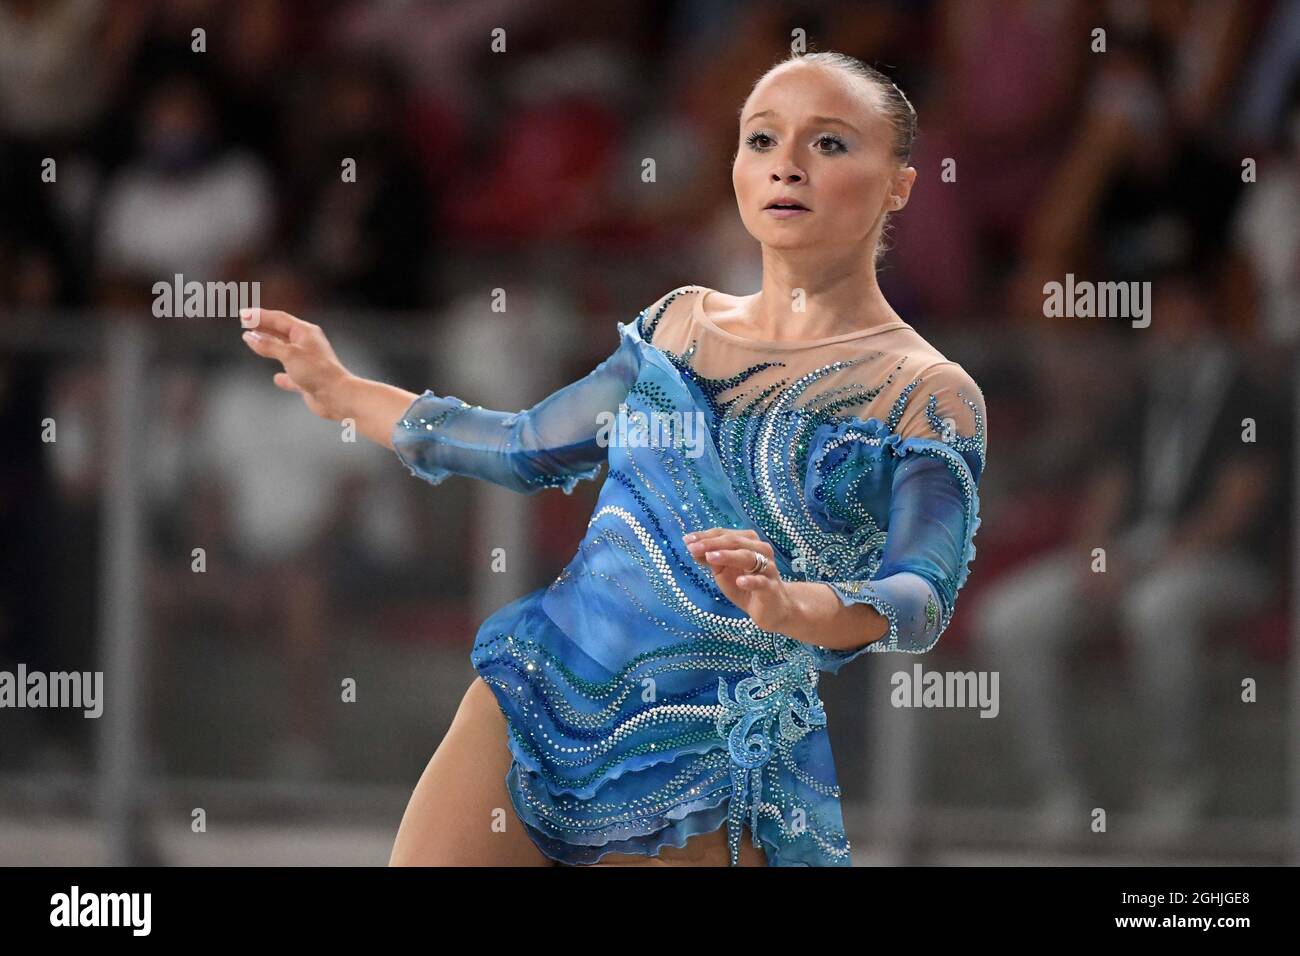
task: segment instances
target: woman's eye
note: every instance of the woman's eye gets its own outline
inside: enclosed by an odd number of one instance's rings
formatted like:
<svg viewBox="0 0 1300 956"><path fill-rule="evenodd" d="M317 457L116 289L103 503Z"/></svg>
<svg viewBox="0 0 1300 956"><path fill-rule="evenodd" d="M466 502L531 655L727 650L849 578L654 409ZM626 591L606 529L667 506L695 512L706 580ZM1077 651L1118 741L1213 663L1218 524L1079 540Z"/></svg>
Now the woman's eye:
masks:
<svg viewBox="0 0 1300 956"><path fill-rule="evenodd" d="M826 134L818 138L815 142L818 151L829 153L843 152L847 149L844 143L839 137L830 134ZM760 132L753 132L746 139L746 144L752 148L767 149L773 142L768 134ZM827 143L831 144L828 146L821 145Z"/></svg>

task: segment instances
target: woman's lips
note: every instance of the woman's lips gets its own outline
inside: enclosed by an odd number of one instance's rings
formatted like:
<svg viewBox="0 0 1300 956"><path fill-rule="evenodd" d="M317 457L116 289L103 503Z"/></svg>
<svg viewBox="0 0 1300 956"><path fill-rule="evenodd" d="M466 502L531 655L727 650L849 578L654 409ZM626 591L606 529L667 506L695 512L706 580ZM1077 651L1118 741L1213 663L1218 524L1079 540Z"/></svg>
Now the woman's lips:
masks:
<svg viewBox="0 0 1300 956"><path fill-rule="evenodd" d="M802 215L811 214L811 210L803 208L788 208L768 207L764 211L773 217L780 219L788 219L797 217Z"/></svg>

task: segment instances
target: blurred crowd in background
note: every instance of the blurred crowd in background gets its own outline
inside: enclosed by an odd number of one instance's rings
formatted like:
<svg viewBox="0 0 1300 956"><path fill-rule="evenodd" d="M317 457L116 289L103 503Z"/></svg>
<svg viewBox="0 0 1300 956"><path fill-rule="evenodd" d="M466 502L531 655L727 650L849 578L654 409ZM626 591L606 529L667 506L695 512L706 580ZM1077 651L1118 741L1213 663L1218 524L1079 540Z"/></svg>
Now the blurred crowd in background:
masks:
<svg viewBox="0 0 1300 956"><path fill-rule="evenodd" d="M1017 709L1024 759L1049 804L1070 807L1083 786L1063 742L1078 718L1062 704L1071 639L1092 635L1093 655L1130 661L1155 727L1190 728L1205 699L1194 681L1223 644L1271 666L1287 653L1295 346L1300 337L1300 4L1289 0L906 0L854 3L475 0L464 4L333 0L0 0L0 324L143 321L161 335L218 321L152 317L153 283L170 279L260 281L262 304L324 323L346 365L416 392L429 388L490 407L524 407L586 372L617 345L614 325L685 283L748 295L762 280L757 246L741 225L729 179L740 103L800 27L813 48L852 53L888 72L919 111L915 191L892 231L880 283L895 309L984 388L990 425L977 561L939 655L984 651L1029 662L1037 693ZM428 490L379 450L344 448L240 346L233 322L225 352L171 350L154 367L148 449L151 645L160 668L201 629L228 629L232 648L274 643L297 693L307 695L341 630L365 627L376 641L436 644L461 668L478 619L466 603L469 481ZM0 659L53 669L91 667L98 609L104 360L7 343L0 353ZM1153 323L1141 330L1121 318L1045 318L1043 283L1077 279L1153 282ZM537 570L516 592L545 583L571 557L597 489L591 482L571 495L541 494L530 505ZM349 768L336 766L307 706L260 764L232 746L231 772L376 773L363 752ZM87 722L50 714L20 746L9 740L5 770L86 758ZM1160 734L1160 786L1187 796L1199 737ZM192 542L205 543L211 574L190 573ZM489 309L494 288L510 296L503 328ZM57 420L58 446L42 445L36 422ZM1095 547L1108 549L1109 574L1089 573ZM339 176L343 158L356 160L356 183ZM56 182L40 179L46 157L57 160ZM1256 441L1241 441L1244 417L1256 421ZM655 159L655 182L642 181L644 158ZM422 702L449 716L457 700Z"/></svg>

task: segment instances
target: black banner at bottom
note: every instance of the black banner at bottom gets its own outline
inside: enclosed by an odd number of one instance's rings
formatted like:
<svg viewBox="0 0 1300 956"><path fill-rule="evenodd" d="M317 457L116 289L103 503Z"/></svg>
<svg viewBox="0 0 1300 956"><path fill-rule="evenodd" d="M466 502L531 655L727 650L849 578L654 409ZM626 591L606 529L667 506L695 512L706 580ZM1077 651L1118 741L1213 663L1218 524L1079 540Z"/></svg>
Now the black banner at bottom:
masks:
<svg viewBox="0 0 1300 956"><path fill-rule="evenodd" d="M590 939L594 929L657 947L697 947L697 924L713 922L716 932L739 931L760 946L786 927L801 934L826 929L878 942L881 934L916 934L918 942L1067 939L1102 935L1148 941L1198 936L1231 945L1241 933L1285 931L1295 925L1295 867L1092 867L919 867L838 869L589 867L499 869L491 868L0 868L0 910L6 940L74 935L79 943L157 939L175 943L290 942L300 945L382 941L397 934L431 944L474 927L520 942L550 933L567 940Z"/></svg>

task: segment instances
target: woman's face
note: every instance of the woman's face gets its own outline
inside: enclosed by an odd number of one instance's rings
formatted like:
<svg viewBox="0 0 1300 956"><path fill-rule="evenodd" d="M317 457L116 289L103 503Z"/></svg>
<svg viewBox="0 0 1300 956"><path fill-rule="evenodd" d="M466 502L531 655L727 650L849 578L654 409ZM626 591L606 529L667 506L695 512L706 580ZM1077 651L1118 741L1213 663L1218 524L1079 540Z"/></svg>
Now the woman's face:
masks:
<svg viewBox="0 0 1300 956"><path fill-rule="evenodd" d="M876 103L878 92L837 71L802 64L778 70L761 81L748 98L741 113L738 150L733 166L733 185L744 226L760 243L774 248L791 249L820 245L862 244L870 256L882 215L902 208L917 172L911 167L900 168L892 153L893 131ZM766 208L780 197L791 197L809 211L786 213Z"/></svg>

